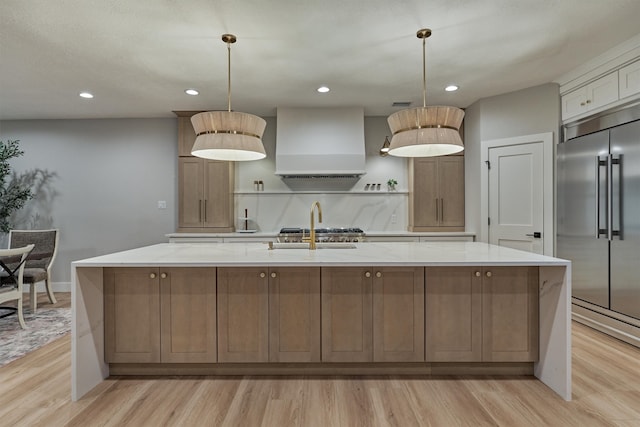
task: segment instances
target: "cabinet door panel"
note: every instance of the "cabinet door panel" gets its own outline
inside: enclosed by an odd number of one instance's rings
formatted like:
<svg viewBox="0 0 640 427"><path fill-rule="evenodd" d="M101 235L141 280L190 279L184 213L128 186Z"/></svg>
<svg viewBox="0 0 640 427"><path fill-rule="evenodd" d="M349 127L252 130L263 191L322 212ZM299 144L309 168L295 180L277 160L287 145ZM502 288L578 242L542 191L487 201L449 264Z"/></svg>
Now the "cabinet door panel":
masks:
<svg viewBox="0 0 640 427"><path fill-rule="evenodd" d="M268 272L266 268L217 268L218 303L218 362L268 362Z"/></svg>
<svg viewBox="0 0 640 427"><path fill-rule="evenodd" d="M372 343L372 279L366 276L366 272L372 273L370 268L346 267L333 268L329 267L322 269L322 361L327 362L369 362L373 360Z"/></svg>
<svg viewBox="0 0 640 427"><path fill-rule="evenodd" d="M149 363L160 362L160 319L159 296L159 282L157 268L104 268L105 324L105 360L110 363Z"/></svg>
<svg viewBox="0 0 640 427"><path fill-rule="evenodd" d="M481 274L481 268L461 267L425 268L426 308L426 360L430 362L467 362L482 361L482 277L475 274Z"/></svg>
<svg viewBox="0 0 640 427"><path fill-rule="evenodd" d="M179 158L179 226L185 228L203 227L204 180L204 176L203 163L202 159L190 157Z"/></svg>
<svg viewBox="0 0 640 427"><path fill-rule="evenodd" d="M446 156L438 159L438 179L440 190L440 225L444 227L464 227L465 223L464 212L464 199L465 195L464 190L464 156Z"/></svg>
<svg viewBox="0 0 640 427"><path fill-rule="evenodd" d="M270 269L269 287L270 339L269 345L271 362L320 362L320 268L282 268L280 269Z"/></svg>
<svg viewBox="0 0 640 427"><path fill-rule="evenodd" d="M395 268L387 267L374 270L373 289L373 330L374 362L415 362L424 361L424 268Z"/></svg>
<svg viewBox="0 0 640 427"><path fill-rule="evenodd" d="M485 269L483 276L483 360L489 362L525 362L538 360L538 267L493 267Z"/></svg>
<svg viewBox="0 0 640 427"><path fill-rule="evenodd" d="M439 202L438 179L438 166L437 159L433 158L417 158L413 160L413 208L411 211L413 215L413 227L434 227L439 225Z"/></svg>
<svg viewBox="0 0 640 427"><path fill-rule="evenodd" d="M162 268L159 272L167 277L160 280L161 294L161 359L163 363L212 363L216 361L216 297L215 268Z"/></svg>
<svg viewBox="0 0 640 427"><path fill-rule="evenodd" d="M190 117L178 117L178 156L191 156L191 151L193 146L195 142L196 136Z"/></svg>
<svg viewBox="0 0 640 427"><path fill-rule="evenodd" d="M232 192L230 184L230 174L229 170L230 166L229 162L207 160L204 166L206 170L205 177L205 185L204 224L205 227L219 228L232 227L233 223L231 210L232 196Z"/></svg>

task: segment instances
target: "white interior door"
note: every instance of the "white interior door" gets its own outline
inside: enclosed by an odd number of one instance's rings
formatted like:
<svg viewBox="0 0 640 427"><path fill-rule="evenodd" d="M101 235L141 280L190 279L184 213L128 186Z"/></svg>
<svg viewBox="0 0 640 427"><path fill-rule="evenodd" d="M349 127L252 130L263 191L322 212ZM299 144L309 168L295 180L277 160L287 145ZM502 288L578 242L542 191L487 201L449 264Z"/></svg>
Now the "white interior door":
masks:
<svg viewBox="0 0 640 427"><path fill-rule="evenodd" d="M489 243L521 250L542 254L544 250L544 209L543 186L544 182L543 143L539 142L528 143L508 146L490 147L488 155L489 163L488 177L489 185L488 191L489 203Z"/></svg>

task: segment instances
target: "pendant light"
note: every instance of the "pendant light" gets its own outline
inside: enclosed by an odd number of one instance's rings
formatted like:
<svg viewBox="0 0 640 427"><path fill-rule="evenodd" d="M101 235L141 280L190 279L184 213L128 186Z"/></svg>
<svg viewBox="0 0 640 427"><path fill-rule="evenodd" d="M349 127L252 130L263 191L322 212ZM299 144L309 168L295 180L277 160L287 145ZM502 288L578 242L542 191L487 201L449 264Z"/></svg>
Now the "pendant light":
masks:
<svg viewBox="0 0 640 427"><path fill-rule="evenodd" d="M228 58L228 111L212 111L200 113L192 116L191 121L197 136L191 152L193 156L209 159L229 161L242 161L257 160L267 157L261 140L266 124L265 120L257 116L246 113L231 111L231 44L236 42L236 36L231 34L223 34L221 40L227 44Z"/></svg>
<svg viewBox="0 0 640 427"><path fill-rule="evenodd" d="M423 157L438 156L456 153L462 151L464 147L459 133L459 129L464 116L464 111L456 107L440 106L426 107L426 69L425 50L426 40L431 34L431 29L421 29L416 34L418 38L422 39L423 61L423 107L407 109L396 112L388 117L388 123L393 135L391 141L389 152L390 155L402 157Z"/></svg>
<svg viewBox="0 0 640 427"><path fill-rule="evenodd" d="M385 135L385 139L379 153L380 156L385 157L389 154L390 144L389 137Z"/></svg>

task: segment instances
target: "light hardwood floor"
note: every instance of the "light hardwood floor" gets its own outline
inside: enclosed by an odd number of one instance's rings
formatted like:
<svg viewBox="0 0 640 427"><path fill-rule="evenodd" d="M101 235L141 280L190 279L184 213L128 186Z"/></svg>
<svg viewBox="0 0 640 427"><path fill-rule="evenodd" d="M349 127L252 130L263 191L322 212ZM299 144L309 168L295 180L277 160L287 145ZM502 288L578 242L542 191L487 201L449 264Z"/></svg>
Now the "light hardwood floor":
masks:
<svg viewBox="0 0 640 427"><path fill-rule="evenodd" d="M430 426L640 426L640 350L579 324L573 323L573 402L566 402L533 377L386 377L235 377L109 378L78 402L70 402L70 337L66 336L0 369L0 426L164 426ZM60 299L68 304L69 297L58 293ZM44 299L41 307L48 306Z"/></svg>

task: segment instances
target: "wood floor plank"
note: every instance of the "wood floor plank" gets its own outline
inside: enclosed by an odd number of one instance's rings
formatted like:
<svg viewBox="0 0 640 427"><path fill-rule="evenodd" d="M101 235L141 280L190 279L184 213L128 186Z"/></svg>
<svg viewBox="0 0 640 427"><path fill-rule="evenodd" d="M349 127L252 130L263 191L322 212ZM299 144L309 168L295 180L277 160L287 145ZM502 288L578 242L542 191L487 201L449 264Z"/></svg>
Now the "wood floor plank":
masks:
<svg viewBox="0 0 640 427"><path fill-rule="evenodd" d="M574 322L572 326L573 348L573 402L565 402L537 379L529 376L499 377L448 376L304 377L110 377L76 403L70 401L70 337L66 336L0 368L0 425L23 426L200 426L290 426L319 427L344 426L517 426L606 426L621 427L640 426L640 349ZM70 305L69 295L57 293L58 306ZM47 307L46 295L39 296L40 307Z"/></svg>

